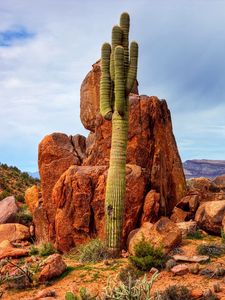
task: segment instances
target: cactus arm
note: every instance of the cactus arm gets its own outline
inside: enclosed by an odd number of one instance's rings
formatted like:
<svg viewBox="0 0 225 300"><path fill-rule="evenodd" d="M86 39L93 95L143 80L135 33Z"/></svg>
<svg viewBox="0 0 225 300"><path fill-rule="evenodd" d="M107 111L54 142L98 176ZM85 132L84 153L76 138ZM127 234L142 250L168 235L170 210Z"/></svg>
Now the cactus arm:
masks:
<svg viewBox="0 0 225 300"><path fill-rule="evenodd" d="M134 83L136 79L137 75L137 71L138 55L138 45L137 43L133 41L130 46L130 61L128 73L127 78L126 87L126 91L127 95L130 93L134 85Z"/></svg>
<svg viewBox="0 0 225 300"><path fill-rule="evenodd" d="M125 100L126 102L125 95L125 89L124 70L124 50L122 46L117 46L115 50L114 62L115 66L115 110L122 116L124 115L126 106L125 105Z"/></svg>
<svg viewBox="0 0 225 300"><path fill-rule="evenodd" d="M101 54L101 69L100 90L100 111L103 117L106 119L110 120L112 115L111 98L111 86L110 69L109 71L110 65L110 60L111 48L110 44L106 43L104 43L102 47Z"/></svg>
<svg viewBox="0 0 225 300"><path fill-rule="evenodd" d="M123 32L121 28L117 25L113 27L112 32L112 48L110 60L110 73L111 79L114 83L115 75L114 56L116 46L117 47L122 44Z"/></svg>
<svg viewBox="0 0 225 300"><path fill-rule="evenodd" d="M123 45L124 51L124 65L125 77L126 79L128 71L129 65L129 34L130 22L130 18L128 13L125 12L121 15L120 20L120 26L123 32L122 47Z"/></svg>

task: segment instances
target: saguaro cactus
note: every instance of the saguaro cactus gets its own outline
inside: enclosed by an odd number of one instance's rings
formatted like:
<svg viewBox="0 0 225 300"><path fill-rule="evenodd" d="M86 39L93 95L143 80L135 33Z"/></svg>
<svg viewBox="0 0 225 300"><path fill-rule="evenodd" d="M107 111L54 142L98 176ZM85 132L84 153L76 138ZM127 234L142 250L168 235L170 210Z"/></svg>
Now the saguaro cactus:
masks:
<svg viewBox="0 0 225 300"><path fill-rule="evenodd" d="M132 89L136 79L137 71L138 45L135 41L130 44L130 54L129 51L129 33L130 19L128 13L123 13L120 18L120 26L114 26L112 30L112 45L104 43L102 47L101 60L100 102L100 111L103 117L108 120L112 120L112 137L110 157L110 163L107 180L106 191L105 209L106 219L106 240L109 250L116 256L121 249L122 228L124 212L124 204L126 184L126 154L128 135L128 96Z"/></svg>

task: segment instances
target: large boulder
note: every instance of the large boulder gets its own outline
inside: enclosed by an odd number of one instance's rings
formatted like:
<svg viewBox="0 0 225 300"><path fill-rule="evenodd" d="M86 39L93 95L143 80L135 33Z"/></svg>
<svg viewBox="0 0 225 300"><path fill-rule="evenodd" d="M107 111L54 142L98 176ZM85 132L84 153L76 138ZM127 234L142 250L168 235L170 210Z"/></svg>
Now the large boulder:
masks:
<svg viewBox="0 0 225 300"><path fill-rule="evenodd" d="M62 273L66 271L67 266L62 257L60 254L52 254L54 255L50 255L47 259L46 258L42 264L41 273L40 271L39 278L39 282L44 282L49 281L60 276Z"/></svg>
<svg viewBox="0 0 225 300"><path fill-rule="evenodd" d="M75 136L75 137L60 133L54 133L44 137L44 139L40 142L38 152L38 163L41 182L42 203L39 204L43 207L48 219L48 224L43 224L43 227L47 228L53 224L54 220L54 216L56 209L55 204L51 201L52 195L52 191L55 184L62 174L72 165L81 165L83 157L80 157L79 152L81 152L83 141L85 138L79 135ZM34 213L34 222L36 225L38 221L35 217L37 214ZM36 209L39 210L40 206ZM81 141L81 146L79 141ZM45 219L42 220L45 222Z"/></svg>
<svg viewBox="0 0 225 300"><path fill-rule="evenodd" d="M220 200L222 201L212 201L206 202L200 205L197 211L195 216L195 220L198 224L199 227L208 232L211 233L220 235L221 233L223 219L225 216L225 200Z"/></svg>
<svg viewBox="0 0 225 300"><path fill-rule="evenodd" d="M100 102L100 86L101 68L101 64L100 60L96 62L96 63L92 65L92 69L86 76L82 83L80 91L80 117L81 121L85 128L93 132L95 131L96 123L96 118L99 112ZM132 93L138 94L138 87L137 89L138 84L136 81L132 90Z"/></svg>
<svg viewBox="0 0 225 300"><path fill-rule="evenodd" d="M5 240L12 242L20 240L25 240L30 238L30 235L29 228L21 224L14 223L11 223L7 224L0 224L0 243Z"/></svg>
<svg viewBox="0 0 225 300"><path fill-rule="evenodd" d="M105 234L105 213L104 208L105 194L105 190L107 174L107 166L80 166L71 166L61 177L54 187L53 194L53 199L57 208L55 218L55 223L56 245L59 250L66 251L78 244L83 243L92 237L96 235L103 239ZM123 239L126 240L128 233L136 227L140 213L142 209L147 180L144 170L135 165L127 165L126 171L127 175L126 195L125 204L125 219L123 229Z"/></svg>
<svg viewBox="0 0 225 300"><path fill-rule="evenodd" d="M15 222L16 220L16 214L18 211L18 207L16 203L15 197L14 196L10 196L0 201L0 224L9 223Z"/></svg>
<svg viewBox="0 0 225 300"><path fill-rule="evenodd" d="M145 241L150 243L153 247L162 247L163 252L166 254L168 253L182 241L182 233L178 226L166 217L163 217L153 225L143 224L141 228L134 232L134 234L131 232L128 238L128 249L130 254L135 255L135 247L137 243L144 239Z"/></svg>

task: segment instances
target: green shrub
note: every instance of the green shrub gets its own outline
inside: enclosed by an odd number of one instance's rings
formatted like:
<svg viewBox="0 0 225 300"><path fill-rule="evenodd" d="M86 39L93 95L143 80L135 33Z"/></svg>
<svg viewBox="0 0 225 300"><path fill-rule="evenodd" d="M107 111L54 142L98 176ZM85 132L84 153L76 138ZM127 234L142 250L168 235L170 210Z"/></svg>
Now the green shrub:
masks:
<svg viewBox="0 0 225 300"><path fill-rule="evenodd" d="M25 199L23 195L18 195L15 197L18 202L20 202L24 203L25 201Z"/></svg>
<svg viewBox="0 0 225 300"><path fill-rule="evenodd" d="M158 300L187 300L192 299L191 294L187 287L180 285L175 285L167 287L161 294L160 292L156 298Z"/></svg>
<svg viewBox="0 0 225 300"><path fill-rule="evenodd" d="M38 248L39 248L39 254L42 256L48 256L52 254L57 253L57 251L52 244L53 243L47 242L42 243Z"/></svg>
<svg viewBox="0 0 225 300"><path fill-rule="evenodd" d="M190 234L188 234L186 238L188 239L195 240L200 240L204 238L204 237L201 232L202 231L196 230L194 233Z"/></svg>
<svg viewBox="0 0 225 300"><path fill-rule="evenodd" d="M210 257L219 257L225 254L225 246L221 245L213 244L202 244L197 247L197 250L198 254L203 255L208 255Z"/></svg>
<svg viewBox="0 0 225 300"><path fill-rule="evenodd" d="M65 296L65 300L78 300L79 298L73 294L74 293L69 291L67 292L66 292Z"/></svg>
<svg viewBox="0 0 225 300"><path fill-rule="evenodd" d="M142 240L136 244L134 250L135 254L134 256L130 256L129 259L132 265L138 269L142 271L147 271L151 269L153 267L157 268L161 268L164 266L165 262L165 256L160 248L155 248L149 243L143 240Z"/></svg>
<svg viewBox="0 0 225 300"><path fill-rule="evenodd" d="M38 255L39 253L39 249L33 245L30 247L29 254L30 255Z"/></svg>
<svg viewBox="0 0 225 300"><path fill-rule="evenodd" d="M10 192L9 192L6 190L5 190L1 192L0 195L0 200L2 200L11 195Z"/></svg>
<svg viewBox="0 0 225 300"><path fill-rule="evenodd" d="M16 215L16 222L28 226L32 223L32 215L28 208L26 204L23 204L20 208Z"/></svg>
<svg viewBox="0 0 225 300"><path fill-rule="evenodd" d="M98 239L93 239L88 243L84 245L79 246L77 250L77 256L80 262L90 262L94 263L106 259L110 257L110 254L108 253L106 245L100 240Z"/></svg>

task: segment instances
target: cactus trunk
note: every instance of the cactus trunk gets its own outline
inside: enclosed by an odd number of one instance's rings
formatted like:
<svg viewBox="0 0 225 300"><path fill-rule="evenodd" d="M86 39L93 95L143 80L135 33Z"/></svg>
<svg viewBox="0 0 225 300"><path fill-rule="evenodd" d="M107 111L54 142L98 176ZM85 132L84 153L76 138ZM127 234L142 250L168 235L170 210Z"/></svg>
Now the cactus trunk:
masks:
<svg viewBox="0 0 225 300"><path fill-rule="evenodd" d="M107 180L106 191L105 209L106 221L106 241L108 248L113 255L118 255L121 249L122 232L124 213L124 208L126 185L126 153L128 137L128 96L133 86L136 79L137 69L138 46L136 42L131 42L129 59L129 14L123 13L120 20L120 26L114 26L112 32L112 47L107 43L103 44L101 57L102 71L100 86L100 110L103 117L107 120L112 120L112 139L110 157L110 163Z"/></svg>
<svg viewBox="0 0 225 300"><path fill-rule="evenodd" d="M123 223L124 211L124 202L126 186L126 152L128 136L128 117L127 112L123 117L119 115L119 113L114 112L112 120L112 143L110 157L110 165L108 173L106 191L106 229L107 245L111 253L117 255L121 248L121 236Z"/></svg>

